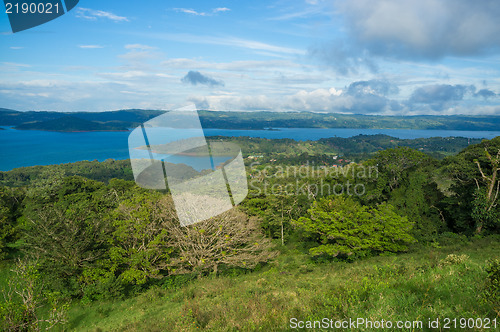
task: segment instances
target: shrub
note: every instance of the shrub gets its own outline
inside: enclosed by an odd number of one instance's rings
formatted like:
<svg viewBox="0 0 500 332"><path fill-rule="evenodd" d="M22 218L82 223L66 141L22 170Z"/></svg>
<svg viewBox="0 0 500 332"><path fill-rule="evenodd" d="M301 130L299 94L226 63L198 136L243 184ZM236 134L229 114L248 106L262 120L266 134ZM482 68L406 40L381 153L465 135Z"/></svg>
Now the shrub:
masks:
<svg viewBox="0 0 500 332"><path fill-rule="evenodd" d="M494 303L498 307L500 304L500 259L492 259L487 262L485 269L487 273L487 283L485 292L485 296L490 302Z"/></svg>
<svg viewBox="0 0 500 332"><path fill-rule="evenodd" d="M466 262L469 260L469 256L464 254L462 255L449 254L447 257L440 261L439 266L441 266L458 265Z"/></svg>

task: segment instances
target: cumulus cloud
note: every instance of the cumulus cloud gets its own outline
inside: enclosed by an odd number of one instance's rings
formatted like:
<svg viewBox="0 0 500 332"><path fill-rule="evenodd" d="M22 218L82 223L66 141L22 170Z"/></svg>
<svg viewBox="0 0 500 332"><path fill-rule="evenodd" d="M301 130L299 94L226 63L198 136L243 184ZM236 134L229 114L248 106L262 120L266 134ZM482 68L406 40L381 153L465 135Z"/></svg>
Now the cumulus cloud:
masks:
<svg viewBox="0 0 500 332"><path fill-rule="evenodd" d="M285 111L300 111L345 113L368 114L390 114L401 112L402 108L401 104L384 96L385 95L397 91L397 88L384 81L372 80L374 81L366 81L354 82L345 89L331 88L323 88L312 90L300 90L293 94L289 95L283 95L278 98L270 98L265 95L244 96L232 95L223 95L199 97L193 97L189 100L193 102L198 106L206 109L225 110L262 110Z"/></svg>
<svg viewBox="0 0 500 332"><path fill-rule="evenodd" d="M391 94L396 94L399 92L399 88L395 85L385 80L371 80L367 81L360 81L352 82L347 88L344 97L350 101L348 105L341 110L348 113L364 114L387 113L389 112L399 111L401 108L398 102L389 99L387 96Z"/></svg>
<svg viewBox="0 0 500 332"><path fill-rule="evenodd" d="M459 101L463 100L465 94L469 92L473 93L476 88L472 85L468 86L462 85L434 84L436 85L428 85L420 87L414 90L408 101L411 104L423 104L429 106L433 111L441 110Z"/></svg>
<svg viewBox="0 0 500 332"><path fill-rule="evenodd" d="M189 83L193 85L202 84L202 85L213 86L224 86L224 82L222 81L217 80L206 75L204 75L198 71L190 71L180 80L184 83Z"/></svg>
<svg viewBox="0 0 500 332"><path fill-rule="evenodd" d="M466 0L382 0L378 1L366 0L345 0L340 2L339 10L344 16L350 36L359 45L373 54L394 58L415 58L438 59L445 56L455 55L459 56L483 54L493 49L498 50L500 45L500 25L498 21L500 14L500 2L493 0L474 1Z"/></svg>
<svg viewBox="0 0 500 332"><path fill-rule="evenodd" d="M480 90L474 94L474 96L479 97L486 99L496 97L497 95L496 93L488 89L482 89Z"/></svg>
<svg viewBox="0 0 500 332"><path fill-rule="evenodd" d="M229 93L206 96L193 96L188 99L195 103L198 108L217 110L238 110L255 111L259 110L280 111L303 111L359 114L412 115L430 114L441 115L464 114L499 114L500 106L493 104L474 105L472 98L497 95L489 90L476 92L475 85L461 85L437 84L420 86L413 89L409 97L400 96L398 86L386 80L353 81L343 89L331 87L308 90L303 89L289 94L283 94L276 98L261 94L256 94L251 96Z"/></svg>
<svg viewBox="0 0 500 332"><path fill-rule="evenodd" d="M368 81L357 81L350 84L347 90L347 93L354 96L359 96L369 94L386 96L390 94L396 94L399 92L399 88L395 85L385 80L370 80Z"/></svg>

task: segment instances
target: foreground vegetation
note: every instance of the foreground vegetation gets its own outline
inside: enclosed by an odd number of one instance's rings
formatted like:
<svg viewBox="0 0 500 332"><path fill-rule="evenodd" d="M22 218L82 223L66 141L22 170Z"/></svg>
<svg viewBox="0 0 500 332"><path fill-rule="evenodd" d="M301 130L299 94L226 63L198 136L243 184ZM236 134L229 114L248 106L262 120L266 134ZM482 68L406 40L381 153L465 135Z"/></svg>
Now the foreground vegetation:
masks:
<svg viewBox="0 0 500 332"><path fill-rule="evenodd" d="M451 318L498 318L500 302L489 301L486 266L488 261L500 251L500 239L492 237L472 240L446 233L441 239L441 243L436 242L430 247L419 247L406 254L375 257L353 263L313 261L301 250L292 244L283 249L279 259L267 267L253 273L241 274L237 271L221 276L198 279L184 278L170 278L139 295L124 300L109 300L75 305L68 311L65 329L83 331L181 331L204 330L278 331L290 329L290 319L295 318L302 321L328 319L339 320L362 318L374 321L386 320L397 321L421 321L427 324L428 320Z"/></svg>
<svg viewBox="0 0 500 332"><path fill-rule="evenodd" d="M209 220L181 228L169 191L142 190L132 181L117 178L130 176L129 169L121 167L127 162L83 163L32 168L2 173L0 192L0 283L5 297L0 303L0 327L5 330L38 330L46 328L85 330L187 330L199 328L217 330L287 330L291 318L303 321L323 319L418 320L453 318L498 318L500 295L500 211L499 202L500 137L469 146L459 153L441 160L406 146L377 151L359 163L334 159L328 164L309 162L335 152L336 146L327 144L296 143L303 148L310 144L310 153L301 154L294 163L277 160L288 153L286 141L278 141L273 151L270 140L236 139L244 150L263 154L252 158L246 153L249 194L240 206Z"/></svg>

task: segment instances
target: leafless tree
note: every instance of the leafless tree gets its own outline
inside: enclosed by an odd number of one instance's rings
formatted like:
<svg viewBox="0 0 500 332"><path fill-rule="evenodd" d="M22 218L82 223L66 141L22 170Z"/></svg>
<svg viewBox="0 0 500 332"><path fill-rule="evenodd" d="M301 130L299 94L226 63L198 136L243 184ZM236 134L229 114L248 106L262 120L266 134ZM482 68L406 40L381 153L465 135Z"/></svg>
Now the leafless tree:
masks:
<svg viewBox="0 0 500 332"><path fill-rule="evenodd" d="M45 329L48 330L56 326L67 322L67 305L60 305L57 303L53 303L47 320L39 317L38 309L42 304L46 300L43 295L43 286L38 275L36 259L18 259L13 270L14 276L9 282L8 289L4 291L4 307L2 311L4 315L0 328L10 331L41 331L41 323L47 323Z"/></svg>
<svg viewBox="0 0 500 332"><path fill-rule="evenodd" d="M269 239L265 238L261 232L256 218L250 218L242 212L234 208L216 217L185 227L176 222L168 224L168 230L171 246L175 252L168 263L170 273L177 274L195 272L201 274L207 271L211 271L216 274L221 265L236 267L253 268L260 262L265 262L275 257L277 253L272 250L273 246Z"/></svg>
<svg viewBox="0 0 500 332"><path fill-rule="evenodd" d="M486 199L487 207L486 205L487 212L491 211L497 205L497 201L500 189L500 182L498 178L498 173L500 170L500 149L494 157L489 153L487 148L485 148L485 154L491 165L492 171L491 175L486 175L478 160L473 160L476 164L481 175L480 179L475 178L476 185L478 190L480 190L480 186L479 181L480 180L486 184ZM477 226L476 230L477 234L481 232L483 226L483 222L479 222Z"/></svg>

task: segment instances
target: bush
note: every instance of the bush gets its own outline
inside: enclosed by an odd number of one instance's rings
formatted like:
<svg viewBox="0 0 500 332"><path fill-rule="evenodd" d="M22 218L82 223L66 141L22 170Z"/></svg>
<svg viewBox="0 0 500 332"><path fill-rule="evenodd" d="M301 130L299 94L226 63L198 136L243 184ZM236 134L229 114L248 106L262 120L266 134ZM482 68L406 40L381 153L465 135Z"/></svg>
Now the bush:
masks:
<svg viewBox="0 0 500 332"><path fill-rule="evenodd" d="M443 266L456 265L462 264L468 261L469 260L469 256L464 254L462 255L449 254L448 256L439 263L439 266Z"/></svg>
<svg viewBox="0 0 500 332"><path fill-rule="evenodd" d="M2 290L4 301L0 303L0 330L5 331L41 331L43 326L47 330L57 325L61 325L67 322L66 315L69 305L58 303L56 294L44 291L44 285L38 270L39 264L35 261L31 261L18 259L15 268L13 269L14 275L9 281L8 288ZM49 313L41 317L39 309L42 305L50 306Z"/></svg>
<svg viewBox="0 0 500 332"><path fill-rule="evenodd" d="M468 243L470 241L469 240L466 235L449 232L444 232L437 237L437 240L439 244L445 246L458 245L462 246Z"/></svg>
<svg viewBox="0 0 500 332"><path fill-rule="evenodd" d="M487 273L487 282L486 286L485 295L486 299L494 304L498 307L500 304L500 259L492 259L487 262L485 270Z"/></svg>

